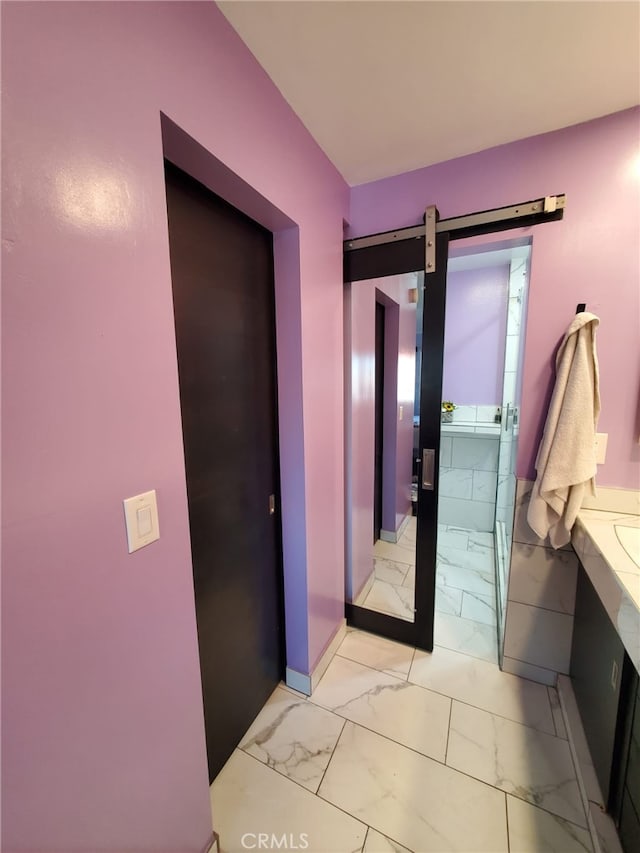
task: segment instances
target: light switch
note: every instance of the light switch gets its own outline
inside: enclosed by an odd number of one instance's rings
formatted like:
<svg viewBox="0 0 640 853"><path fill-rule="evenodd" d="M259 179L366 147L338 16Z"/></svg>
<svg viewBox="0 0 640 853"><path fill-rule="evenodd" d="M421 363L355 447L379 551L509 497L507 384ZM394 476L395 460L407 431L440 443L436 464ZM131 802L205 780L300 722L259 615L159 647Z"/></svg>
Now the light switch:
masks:
<svg viewBox="0 0 640 853"><path fill-rule="evenodd" d="M129 554L159 539L159 530L156 492L153 490L127 499L123 500Z"/></svg>
<svg viewBox="0 0 640 853"><path fill-rule="evenodd" d="M608 434L598 433L596 436L596 464L604 464L605 462L607 448L608 438Z"/></svg>

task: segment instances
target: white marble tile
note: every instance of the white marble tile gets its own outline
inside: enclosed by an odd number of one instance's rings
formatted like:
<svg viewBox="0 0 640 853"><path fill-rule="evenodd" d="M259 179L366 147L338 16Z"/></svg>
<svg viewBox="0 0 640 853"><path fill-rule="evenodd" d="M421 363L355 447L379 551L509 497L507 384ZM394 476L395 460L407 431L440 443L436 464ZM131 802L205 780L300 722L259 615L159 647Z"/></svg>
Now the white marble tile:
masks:
<svg viewBox="0 0 640 853"><path fill-rule="evenodd" d="M496 403L497 404L485 405L477 405L477 418L478 422L489 423L493 424L496 412L500 405Z"/></svg>
<svg viewBox="0 0 640 853"><path fill-rule="evenodd" d="M506 334L505 358L504 363L504 371L516 372L518 365L520 337L517 333Z"/></svg>
<svg viewBox="0 0 640 853"><path fill-rule="evenodd" d="M586 828L586 820L568 743L554 736L458 702L453 702L447 757L448 765L579 825Z"/></svg>
<svg viewBox="0 0 640 853"><path fill-rule="evenodd" d="M312 704L305 699L298 699L286 690L277 687L240 743L240 748L247 753L315 793L319 785L345 721L339 717Z"/></svg>
<svg viewBox="0 0 640 853"><path fill-rule="evenodd" d="M221 853L239 853L247 848L241 843L244 835L246 843L248 833L274 835L279 839L285 834L291 849L295 843L301 848L313 853L360 853L365 839L366 828L364 824L288 779L280 775L242 751L236 750L212 784L210 790L213 821L221 840Z"/></svg>
<svg viewBox="0 0 640 853"><path fill-rule="evenodd" d="M319 791L319 795L407 848L422 853L440 853L452 851L463 853L500 853L507 850L505 796L494 789L367 730L347 723Z"/></svg>
<svg viewBox="0 0 640 853"><path fill-rule="evenodd" d="M437 584L487 595L494 595L495 583L492 575L483 571L451 565L439 562L436 571Z"/></svg>
<svg viewBox="0 0 640 853"><path fill-rule="evenodd" d="M453 420L454 422L474 423L477 419L477 408L475 405L457 404L453 414Z"/></svg>
<svg viewBox="0 0 640 853"><path fill-rule="evenodd" d="M564 613L574 614L575 603L578 561L574 552L559 550L515 542L512 547L511 566L508 593L509 600Z"/></svg>
<svg viewBox="0 0 640 853"><path fill-rule="evenodd" d="M505 371L503 383L503 398L507 400L511 400L515 399L517 388L517 371Z"/></svg>
<svg viewBox="0 0 640 853"><path fill-rule="evenodd" d="M435 593L435 609L442 613L447 613L458 616L461 615L463 595L463 591L452 587L447 587L443 585L437 585Z"/></svg>
<svg viewBox="0 0 640 853"><path fill-rule="evenodd" d="M489 502L495 504L496 500L497 480L497 473L494 471L481 471L475 470L473 473L472 500L477 501Z"/></svg>
<svg viewBox="0 0 640 853"><path fill-rule="evenodd" d="M439 495L445 497L450 497L464 499L472 499L473 477L474 472L470 470L461 468L446 468L440 470L439 485Z"/></svg>
<svg viewBox="0 0 640 853"><path fill-rule="evenodd" d="M468 500L440 496L438 503L438 519L440 523L462 527L471 530L485 531L493 528L494 518L494 505L487 502L475 502Z"/></svg>
<svg viewBox="0 0 640 853"><path fill-rule="evenodd" d="M470 619L487 625L496 626L497 622L495 595L488 596L483 594L464 591L462 601L462 608L459 615L466 619Z"/></svg>
<svg viewBox="0 0 640 853"><path fill-rule="evenodd" d="M495 547L494 534L493 532L485 531L469 531L468 538L467 550L484 553L491 555Z"/></svg>
<svg viewBox="0 0 640 853"><path fill-rule="evenodd" d="M415 545L401 542L392 543L379 540L374 544L373 551L374 558L382 558L404 563L415 565Z"/></svg>
<svg viewBox="0 0 640 853"><path fill-rule="evenodd" d="M343 658L335 657L309 701L330 710L339 715L379 733L423 754L444 762L450 709L450 699L384 673Z"/></svg>
<svg viewBox="0 0 640 853"><path fill-rule="evenodd" d="M365 845L363 849L363 853L411 853L411 851L389 838L377 832L376 830L369 828L366 839Z"/></svg>
<svg viewBox="0 0 640 853"><path fill-rule="evenodd" d="M434 618L434 641L436 645L496 663L497 659L497 639L495 627L490 626L470 620L436 611Z"/></svg>
<svg viewBox="0 0 640 853"><path fill-rule="evenodd" d="M442 546L438 542L437 551L438 567L448 567L452 566L477 572L492 578L495 570L494 565L494 556L492 551L486 550L464 550Z"/></svg>
<svg viewBox="0 0 640 853"><path fill-rule="evenodd" d="M348 633L338 650L338 655L372 668L403 678L407 677L413 659L414 651L412 647L372 634L361 631L355 630Z"/></svg>
<svg viewBox="0 0 640 853"><path fill-rule="evenodd" d="M410 567L410 563L402 563L384 558L378 557L374 557L374 567L375 577L379 580L385 581L393 584L402 585L403 582Z"/></svg>
<svg viewBox="0 0 640 853"><path fill-rule="evenodd" d="M557 736L566 740L568 737L557 688L550 686L547 688Z"/></svg>
<svg viewBox="0 0 640 853"><path fill-rule="evenodd" d="M414 592L411 588L394 585L375 579L362 607L397 616L409 621L414 621Z"/></svg>
<svg viewBox="0 0 640 853"><path fill-rule="evenodd" d="M563 673L567 673L569 668L573 627L573 617L569 615L508 601L505 633L504 652L506 656Z"/></svg>
<svg viewBox="0 0 640 853"><path fill-rule="evenodd" d="M413 683L495 714L551 734L555 733L554 723L546 687L501 671L496 664L443 648L436 647L432 654L416 650L408 679Z"/></svg>
<svg viewBox="0 0 640 853"><path fill-rule="evenodd" d="M415 573L416 571L415 566L411 566L404 580L402 585L415 591Z"/></svg>
<svg viewBox="0 0 640 853"><path fill-rule="evenodd" d="M507 801L509 843L510 853L539 853L543 851L551 853L592 853L591 837L588 830L508 794Z"/></svg>
<svg viewBox="0 0 640 853"><path fill-rule="evenodd" d="M533 665L504 655L502 661L502 671L524 678L543 685L552 686L556 684L558 675L555 671L546 668Z"/></svg>
<svg viewBox="0 0 640 853"><path fill-rule="evenodd" d="M478 470L497 471L498 443L494 438L456 437L453 443L452 452L452 467Z"/></svg>
<svg viewBox="0 0 640 853"><path fill-rule="evenodd" d="M452 441L452 437L441 436L440 447L440 467L450 467L451 463Z"/></svg>
<svg viewBox="0 0 640 853"><path fill-rule="evenodd" d="M449 528L447 525L439 524L437 537L438 547L443 549L451 547L462 550L466 550L469 542L469 531L461 529Z"/></svg>

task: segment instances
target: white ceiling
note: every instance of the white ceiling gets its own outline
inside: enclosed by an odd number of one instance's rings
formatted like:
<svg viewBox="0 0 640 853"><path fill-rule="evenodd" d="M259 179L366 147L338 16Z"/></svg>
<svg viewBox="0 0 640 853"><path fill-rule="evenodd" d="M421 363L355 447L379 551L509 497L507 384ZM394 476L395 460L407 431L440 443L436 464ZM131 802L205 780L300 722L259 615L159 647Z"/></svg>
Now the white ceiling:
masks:
<svg viewBox="0 0 640 853"><path fill-rule="evenodd" d="M237 0L217 4L333 163L352 186L618 111L640 102L640 2L596 2L545 0L534 2L456 2L388 0L312 1Z"/></svg>

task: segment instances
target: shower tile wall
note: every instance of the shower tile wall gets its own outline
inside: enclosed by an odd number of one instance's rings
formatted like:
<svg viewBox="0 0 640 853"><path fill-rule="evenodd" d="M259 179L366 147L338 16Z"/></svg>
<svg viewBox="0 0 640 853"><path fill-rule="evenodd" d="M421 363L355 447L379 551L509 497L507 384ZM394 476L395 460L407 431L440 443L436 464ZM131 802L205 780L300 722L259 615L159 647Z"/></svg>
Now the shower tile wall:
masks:
<svg viewBox="0 0 640 853"><path fill-rule="evenodd" d="M493 531L494 523L498 460L498 435L487 434L479 422L476 427L468 427L443 425L441 442L438 520L440 524L480 531ZM493 429L493 423L485 427Z"/></svg>

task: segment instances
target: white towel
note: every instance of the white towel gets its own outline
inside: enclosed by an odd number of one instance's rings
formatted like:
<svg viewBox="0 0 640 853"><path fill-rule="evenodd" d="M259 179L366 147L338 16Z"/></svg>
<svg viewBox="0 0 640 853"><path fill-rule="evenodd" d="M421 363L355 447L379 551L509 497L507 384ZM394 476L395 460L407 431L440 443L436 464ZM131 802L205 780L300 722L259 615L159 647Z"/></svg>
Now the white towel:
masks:
<svg viewBox="0 0 640 853"><path fill-rule="evenodd" d="M595 494L596 457L595 450L595 438L597 422L600 411L599 375L595 340L599 317L587 312L577 313L561 344L556 359L556 379L545 426L536 461L536 478L527 515L528 524L541 540L549 536L552 547L557 549L568 543L586 489Z"/></svg>

